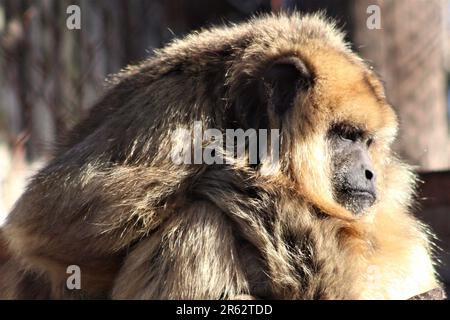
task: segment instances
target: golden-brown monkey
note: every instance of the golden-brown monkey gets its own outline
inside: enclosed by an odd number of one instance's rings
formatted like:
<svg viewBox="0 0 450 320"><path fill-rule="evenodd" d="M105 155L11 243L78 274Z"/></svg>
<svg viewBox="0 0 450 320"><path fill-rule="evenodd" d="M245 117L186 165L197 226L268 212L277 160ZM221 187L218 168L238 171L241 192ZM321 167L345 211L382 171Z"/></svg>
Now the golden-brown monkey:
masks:
<svg viewBox="0 0 450 320"><path fill-rule="evenodd" d="M114 85L93 108L88 118L78 124L60 144L52 161L35 176L9 216L4 230L14 257L3 268L3 278L15 280L4 281L1 296L12 298L40 297L59 298L231 298L248 295L260 298L293 299L406 299L439 286L435 276L427 229L408 212L416 178L407 166L395 158L390 148L397 131L397 118L386 100L381 83L364 62L351 51L334 25L318 15L281 14L259 17L241 25L205 30L174 42L139 65L128 69L118 76ZM232 129L280 129L280 158L277 163L262 157L255 166L236 158L233 163L210 165L182 165L174 163L170 153L186 141L174 139L177 128L191 128L195 121L201 121L203 128ZM80 265L82 275L81 290L66 289L67 265Z"/></svg>

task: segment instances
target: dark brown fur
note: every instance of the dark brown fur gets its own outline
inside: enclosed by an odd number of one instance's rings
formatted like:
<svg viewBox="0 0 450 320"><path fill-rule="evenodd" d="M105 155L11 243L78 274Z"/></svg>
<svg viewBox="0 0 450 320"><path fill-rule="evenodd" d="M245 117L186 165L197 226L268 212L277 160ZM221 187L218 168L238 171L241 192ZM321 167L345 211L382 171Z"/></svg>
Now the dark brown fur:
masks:
<svg viewBox="0 0 450 320"><path fill-rule="evenodd" d="M34 177L9 217L5 229L13 259L2 268L0 297L15 298L184 298L231 298L247 295L263 298L292 299L329 299L408 298L437 286L425 228L407 212L415 179L409 168L392 156L390 145L397 132L397 120L376 77L343 41L343 35L321 17L292 15L263 16L241 25L207 30L176 41L141 64L125 71L115 79L115 84L93 108L89 117L76 126L58 148L54 159ZM171 134L179 127L191 127L195 120L202 121L204 128L280 128L282 137L280 166L273 166L263 163L256 167L236 160L233 165L176 165L170 160ZM371 156L379 173L377 204L358 219L334 201L330 187L329 151L324 135L336 120L359 124L376 137ZM294 107L281 116L275 114L256 88L264 71L274 61L285 57L298 57L315 74L315 88L298 95ZM82 290L65 290L66 267L72 264L80 265L82 273Z"/></svg>

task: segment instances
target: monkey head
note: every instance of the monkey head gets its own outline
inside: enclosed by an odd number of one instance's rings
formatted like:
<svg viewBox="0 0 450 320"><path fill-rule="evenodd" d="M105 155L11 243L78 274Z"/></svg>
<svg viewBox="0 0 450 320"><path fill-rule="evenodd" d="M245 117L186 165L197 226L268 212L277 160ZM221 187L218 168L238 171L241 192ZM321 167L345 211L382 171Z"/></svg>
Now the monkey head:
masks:
<svg viewBox="0 0 450 320"><path fill-rule="evenodd" d="M352 219L374 208L382 199L384 195L381 191L387 187L387 167L396 165L390 151L390 146L396 135L397 129L396 115L386 100L383 87L373 72L345 43L342 34L330 29L334 26L326 23L316 29L302 30L303 24L311 26L307 17L299 21L286 19L286 29L300 30L296 32L281 34L266 33L274 37L271 42L248 47L241 61L233 66L236 77L244 75L247 79L238 81L241 87L235 87L239 110L247 110L247 123L272 128L279 128L281 139L279 168L264 171L263 162L261 172L277 172L278 177L295 183L296 189L316 207L325 213L347 219ZM261 48L267 49L261 53Z"/></svg>

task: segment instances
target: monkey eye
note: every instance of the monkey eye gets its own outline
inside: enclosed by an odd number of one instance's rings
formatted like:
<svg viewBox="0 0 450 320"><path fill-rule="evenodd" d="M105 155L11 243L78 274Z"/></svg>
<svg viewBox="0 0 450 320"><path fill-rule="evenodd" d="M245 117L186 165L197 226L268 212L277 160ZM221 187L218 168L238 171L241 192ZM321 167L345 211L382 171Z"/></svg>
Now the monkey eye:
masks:
<svg viewBox="0 0 450 320"><path fill-rule="evenodd" d="M369 140L368 138L366 143L367 147L370 147L371 146L373 142L373 138L369 138Z"/></svg>
<svg viewBox="0 0 450 320"><path fill-rule="evenodd" d="M359 128L346 123L335 123L330 129L329 134L334 137L344 141L353 142L357 142L359 141L364 143L366 139L365 138L366 136L365 131Z"/></svg>
<svg viewBox="0 0 450 320"><path fill-rule="evenodd" d="M356 128L348 126L336 126L333 131L340 138L344 140L355 142L361 139L363 135L362 131Z"/></svg>
<svg viewBox="0 0 450 320"><path fill-rule="evenodd" d="M354 142L356 142L361 136L358 132L352 131L344 131L339 135L342 139L347 140Z"/></svg>

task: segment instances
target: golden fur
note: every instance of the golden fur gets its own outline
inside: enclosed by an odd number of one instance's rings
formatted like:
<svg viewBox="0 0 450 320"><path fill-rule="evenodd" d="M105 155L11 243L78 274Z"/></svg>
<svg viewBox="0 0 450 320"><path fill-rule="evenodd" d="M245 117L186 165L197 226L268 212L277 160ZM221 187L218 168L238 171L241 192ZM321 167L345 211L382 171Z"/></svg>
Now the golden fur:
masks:
<svg viewBox="0 0 450 320"><path fill-rule="evenodd" d="M15 298L184 298L231 298L247 295L263 298L290 299L405 299L439 286L435 276L426 228L409 213L416 178L409 167L395 158L390 147L397 133L396 115L385 99L383 88L373 72L350 49L332 23L317 15L280 14L255 18L244 24L204 30L172 43L139 65L129 68L113 79L114 85L94 107L89 117L76 126L57 148L54 159L36 175L10 215L4 230L14 257L2 268L0 297ZM235 102L242 98L252 104L252 85L274 60L292 56L300 58L316 76L314 87L297 97L295 107L280 117L268 110L267 128L281 128L281 160L278 166L263 162L257 169L237 160L234 165L175 165L170 158L170 150L177 144L170 138L177 128L190 126L199 119L205 128L225 129L234 126L246 128L247 110ZM378 178L377 183L378 199L375 205L358 218L333 200L330 173L330 151L325 137L329 126L340 120L360 125L375 137L371 155ZM65 290L66 267L72 264L80 265L82 272L82 290ZM261 108L250 116L258 119Z"/></svg>

